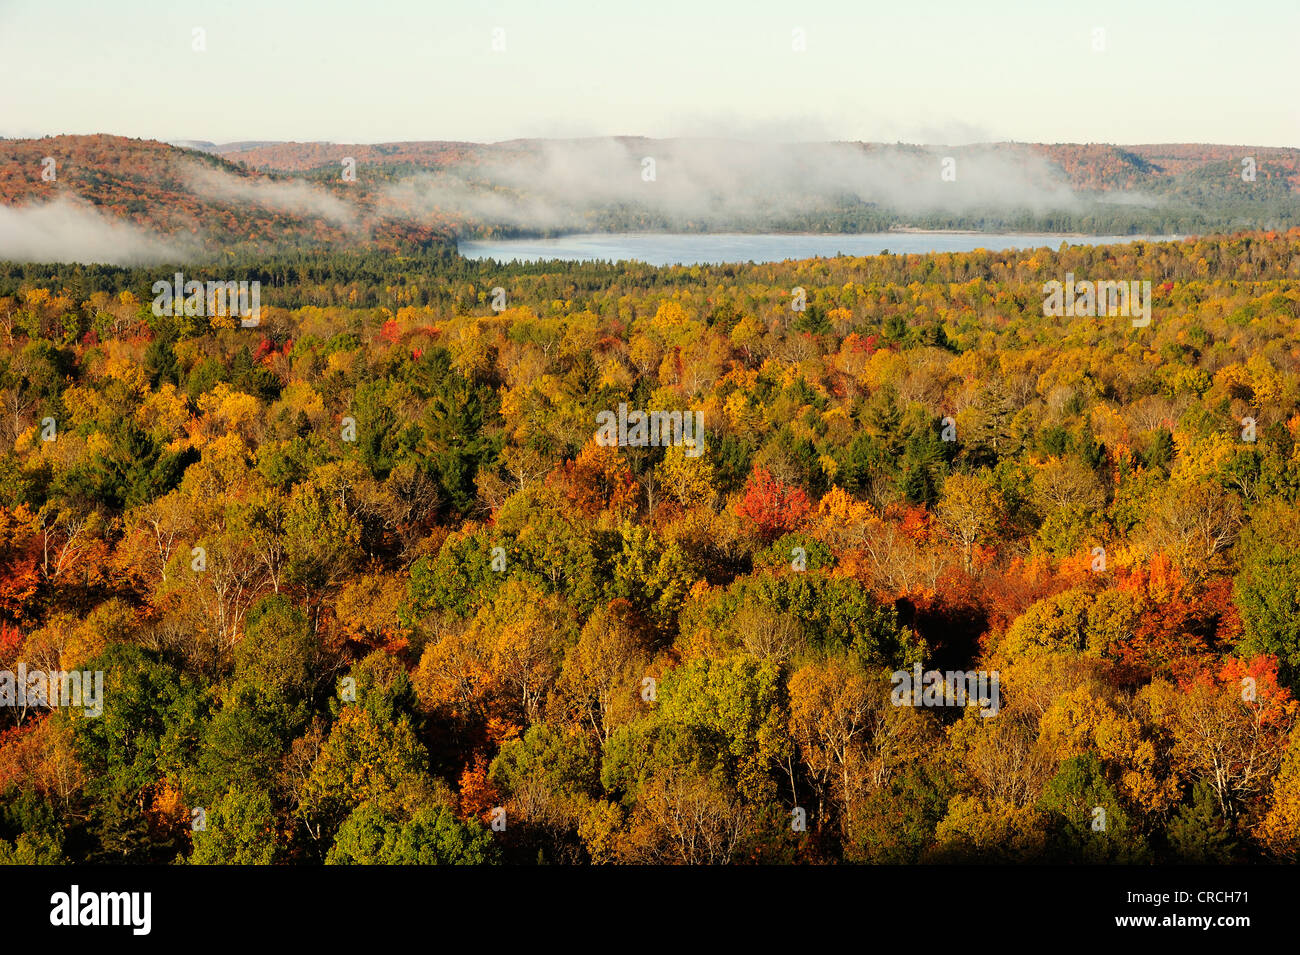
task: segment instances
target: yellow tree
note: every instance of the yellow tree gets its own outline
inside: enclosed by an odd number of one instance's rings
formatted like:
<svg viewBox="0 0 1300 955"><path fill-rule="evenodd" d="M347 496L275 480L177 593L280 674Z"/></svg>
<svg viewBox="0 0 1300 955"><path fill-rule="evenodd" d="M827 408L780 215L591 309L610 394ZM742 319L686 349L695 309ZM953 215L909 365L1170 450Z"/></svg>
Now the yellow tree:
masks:
<svg viewBox="0 0 1300 955"><path fill-rule="evenodd" d="M818 818L822 818L827 795L836 798L846 836L855 805L865 790L881 787L898 764L916 753L917 745L926 732L925 723L913 707L892 706L887 685L874 681L844 658L833 657L804 664L789 678L790 732L818 792Z"/></svg>
<svg viewBox="0 0 1300 955"><path fill-rule="evenodd" d="M1258 828L1257 834L1268 850L1277 856L1293 860L1300 856L1300 724L1290 732L1288 745L1274 783L1267 813Z"/></svg>
<svg viewBox="0 0 1300 955"><path fill-rule="evenodd" d="M576 617L561 597L542 594L518 581L510 581L503 586L492 603L477 614L471 625L485 645L491 647L490 666L494 678L519 707L528 723L538 722L542 704L559 675L565 649L577 635Z"/></svg>
<svg viewBox="0 0 1300 955"><path fill-rule="evenodd" d="M589 725L604 745L612 729L635 715L640 707L637 693L651 656L649 648L637 624L630 603L620 599L596 610L586 623L577 642L565 655L559 682L560 692L581 723Z"/></svg>
<svg viewBox="0 0 1300 955"><path fill-rule="evenodd" d="M965 570L969 573L972 568L972 553L974 545L990 537L995 531L1002 518L1003 508L1001 499L988 474L971 474L955 473L945 478L942 497L938 507L938 515L943 525L961 545Z"/></svg>

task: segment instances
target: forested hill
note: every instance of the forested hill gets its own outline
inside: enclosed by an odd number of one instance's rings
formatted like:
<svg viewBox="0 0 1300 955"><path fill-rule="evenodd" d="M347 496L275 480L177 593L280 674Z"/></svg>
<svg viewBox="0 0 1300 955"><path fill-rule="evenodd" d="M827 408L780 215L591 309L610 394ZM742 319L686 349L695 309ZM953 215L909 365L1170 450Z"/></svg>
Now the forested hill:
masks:
<svg viewBox="0 0 1300 955"><path fill-rule="evenodd" d="M37 140L0 140L0 259L106 262L118 264L239 257L259 258L304 250L392 251L433 248L447 241L447 224L434 215L399 216L380 206L365 183L308 183L297 177L257 172L201 151L179 148L154 141L98 135L48 137Z"/></svg>
<svg viewBox="0 0 1300 955"><path fill-rule="evenodd" d="M1247 157L1253 158L1258 167L1269 167L1268 176L1285 182L1288 189L1294 193L1300 185L1300 149L1199 144L1154 144L1123 146L1100 144L1034 144L1022 147L1048 158L1060 167L1073 187L1080 190L1120 191L1136 187L1175 182L1184 176L1194 179L1217 174L1227 165L1240 180L1241 160Z"/></svg>
<svg viewBox="0 0 1300 955"><path fill-rule="evenodd" d="M510 235L587 230L762 231L861 232L901 227L1165 234L1289 227L1300 222L1300 151L1286 148L1196 144L1110 145L996 143L958 147L865 143L771 143L622 137L569 140L515 140L491 144L431 141L376 144L280 143L209 145L213 153L253 169L335 179L345 156L367 166L372 177L400 181L403 206L436 209L452 216L461 233Z"/></svg>
<svg viewBox="0 0 1300 955"><path fill-rule="evenodd" d="M834 143L766 144L718 140L657 140L635 137L571 140L518 140L491 144L420 142L365 145L310 143L189 143L194 149L104 135L0 141L0 260L96 262L118 264L247 260L318 251L370 254L449 248L451 236L539 235L597 231L877 232L900 228L1105 234L1202 234L1300 226L1300 150L1202 145L1108 146L993 144L961 147Z"/></svg>
<svg viewBox="0 0 1300 955"><path fill-rule="evenodd" d="M1105 144L1037 144L999 143L990 147L1011 155L1023 154L1046 158L1056 165L1070 186L1079 190L1120 191L1173 179L1194 171L1229 163L1240 166L1240 160L1248 155L1261 164L1267 163L1288 179L1293 192L1300 184L1300 149L1204 144L1151 144L1124 146ZM333 171L343 156L354 156L358 161L379 164L403 164L435 169L463 161L485 158L523 148L542 146L542 140L520 140L486 145L461 142L426 141L367 144L339 144L316 142L193 144L220 157L261 171L301 173L327 168ZM858 144L864 150L902 149L881 144ZM655 140L637 140L653 146ZM968 147L957 147L957 155Z"/></svg>

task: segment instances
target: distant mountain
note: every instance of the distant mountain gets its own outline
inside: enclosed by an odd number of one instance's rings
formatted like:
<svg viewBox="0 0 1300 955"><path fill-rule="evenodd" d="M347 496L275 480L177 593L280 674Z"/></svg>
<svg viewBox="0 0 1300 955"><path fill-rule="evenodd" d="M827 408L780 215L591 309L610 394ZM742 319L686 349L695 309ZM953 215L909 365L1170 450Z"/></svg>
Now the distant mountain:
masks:
<svg viewBox="0 0 1300 955"><path fill-rule="evenodd" d="M254 169L269 172L299 173L327 168L336 169L344 157L352 157L360 163L387 164L404 164L436 169L475 154L480 150L490 152L493 147L470 143L429 141L364 145L343 145L319 142L232 143L214 147L213 152Z"/></svg>
<svg viewBox="0 0 1300 955"><path fill-rule="evenodd" d="M1078 190L1112 191L1127 190L1169 180L1207 166L1239 163L1246 156L1286 171L1293 189L1300 189L1300 150L1291 148L1216 145L1204 144L1150 144L1127 146L1100 144L1039 144L995 143L955 149L993 149L1011 155L1022 153L1043 157L1058 166L1066 183ZM211 151L255 169L270 172L307 172L335 167L343 157L353 157L359 162L439 169L470 158L515 153L550 142L585 142L535 139L486 144L449 141L415 141L374 144L341 144L314 142L235 143L213 146ZM853 144L868 150L917 148L872 144ZM675 141L625 138L619 141L669 145Z"/></svg>
<svg viewBox="0 0 1300 955"><path fill-rule="evenodd" d="M179 148L211 153L219 152L223 148L214 143L206 141L184 140L170 140L166 144Z"/></svg>
<svg viewBox="0 0 1300 955"><path fill-rule="evenodd" d="M526 235L584 231L776 231L861 232L903 227L971 230L1165 234L1289 227L1300 223L1300 149L1197 144L982 144L960 147L862 143L770 143L618 137L562 140L530 139L486 144L440 141L371 144L285 143L216 151L225 158L266 173L290 173L321 181L339 178L345 162L355 164L359 179L388 184L388 198L417 215L432 211L450 220L459 235Z"/></svg>
<svg viewBox="0 0 1300 955"><path fill-rule="evenodd" d="M226 154L234 154L251 149L274 145L277 145L279 141L253 141L218 144L209 141L187 140L173 140L166 143L177 147L211 153Z"/></svg>
<svg viewBox="0 0 1300 955"><path fill-rule="evenodd" d="M1184 234L1300 226L1300 150L1199 144L1108 145L999 143L957 147L859 143L773 143L631 137L474 143L443 141L360 144L186 141L182 145L101 135L0 141L0 259L124 262L282 256L315 250L416 253L448 249L454 236L544 235L578 231L799 231L829 233L877 232L900 228L1104 234Z"/></svg>

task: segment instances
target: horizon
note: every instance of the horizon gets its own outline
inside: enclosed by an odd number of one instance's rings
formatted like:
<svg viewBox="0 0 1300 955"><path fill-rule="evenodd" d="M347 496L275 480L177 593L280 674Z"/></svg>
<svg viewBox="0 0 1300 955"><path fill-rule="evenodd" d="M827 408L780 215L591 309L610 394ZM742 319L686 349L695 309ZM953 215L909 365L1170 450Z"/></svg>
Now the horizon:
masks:
<svg viewBox="0 0 1300 955"><path fill-rule="evenodd" d="M134 136L101 130L96 132L70 132L50 133L34 136L12 136L0 134L0 141L35 141L65 137L92 137L103 136L143 142L156 142L178 148L209 146L220 149L235 146L324 145L351 146L374 146L437 143L482 146L496 146L519 142L576 142L610 140L634 140L762 143L770 145L793 146L808 144L907 146L925 148L967 148L983 146L1106 146L1123 149L1164 146L1209 146L1229 148L1257 148L1300 151L1300 146L1258 142L1197 141L1183 140L1128 142L1089 140L1021 140L1017 139L985 140L959 143L931 141L840 139L766 139L757 137L692 135L672 136L651 136L631 133L599 134L579 136L519 136L487 140L432 138L377 140L343 139L260 139L243 138L216 140L187 137L161 139L145 136Z"/></svg>

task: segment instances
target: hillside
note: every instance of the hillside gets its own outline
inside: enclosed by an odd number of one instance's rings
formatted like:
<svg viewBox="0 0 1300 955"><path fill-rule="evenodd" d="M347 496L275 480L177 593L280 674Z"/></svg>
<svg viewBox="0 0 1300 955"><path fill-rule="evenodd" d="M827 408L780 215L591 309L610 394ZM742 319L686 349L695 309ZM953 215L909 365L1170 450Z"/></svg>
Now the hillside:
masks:
<svg viewBox="0 0 1300 955"><path fill-rule="evenodd" d="M1059 145L991 144L960 147L841 143L759 144L724 140L620 138L510 141L491 144L431 141L367 145L189 141L193 148L98 134L0 141L0 259L131 264L172 261L252 260L316 252L424 252L448 248L451 236L545 235L572 232L882 232L897 228L1102 234L1196 234L1300 226L1300 150L1208 145ZM1244 181L1242 160L1249 155L1256 163L1256 178Z"/></svg>
<svg viewBox="0 0 1300 955"><path fill-rule="evenodd" d="M114 257L100 260L124 263L163 259L204 259L218 255L265 256L292 250L355 248L390 249L435 246L444 240L435 217L393 219L384 215L367 191L254 171L211 154L146 140L100 135L0 141L0 214L7 205L10 213L0 221L0 257L48 259L50 252L108 249ZM46 156L55 159L53 182L42 179ZM32 245L32 256L14 255Z"/></svg>
<svg viewBox="0 0 1300 955"><path fill-rule="evenodd" d="M1242 156L1253 156L1260 164L1276 165L1291 177L1293 189L1300 186L1296 178L1300 171L1300 150L1286 148L1192 144L1150 144L1127 146L1100 144L1034 144L1000 143L991 146L1009 154L1030 154L1045 157L1058 166L1063 177L1076 190L1119 191L1170 180L1205 166L1230 162L1238 165ZM255 170L300 173L336 167L343 156L352 156L360 162L392 165L403 164L432 169L541 142L534 139L492 144L435 141L362 144L302 143L297 142L201 144L210 152ZM882 144L861 144L866 148L883 149L896 148Z"/></svg>

